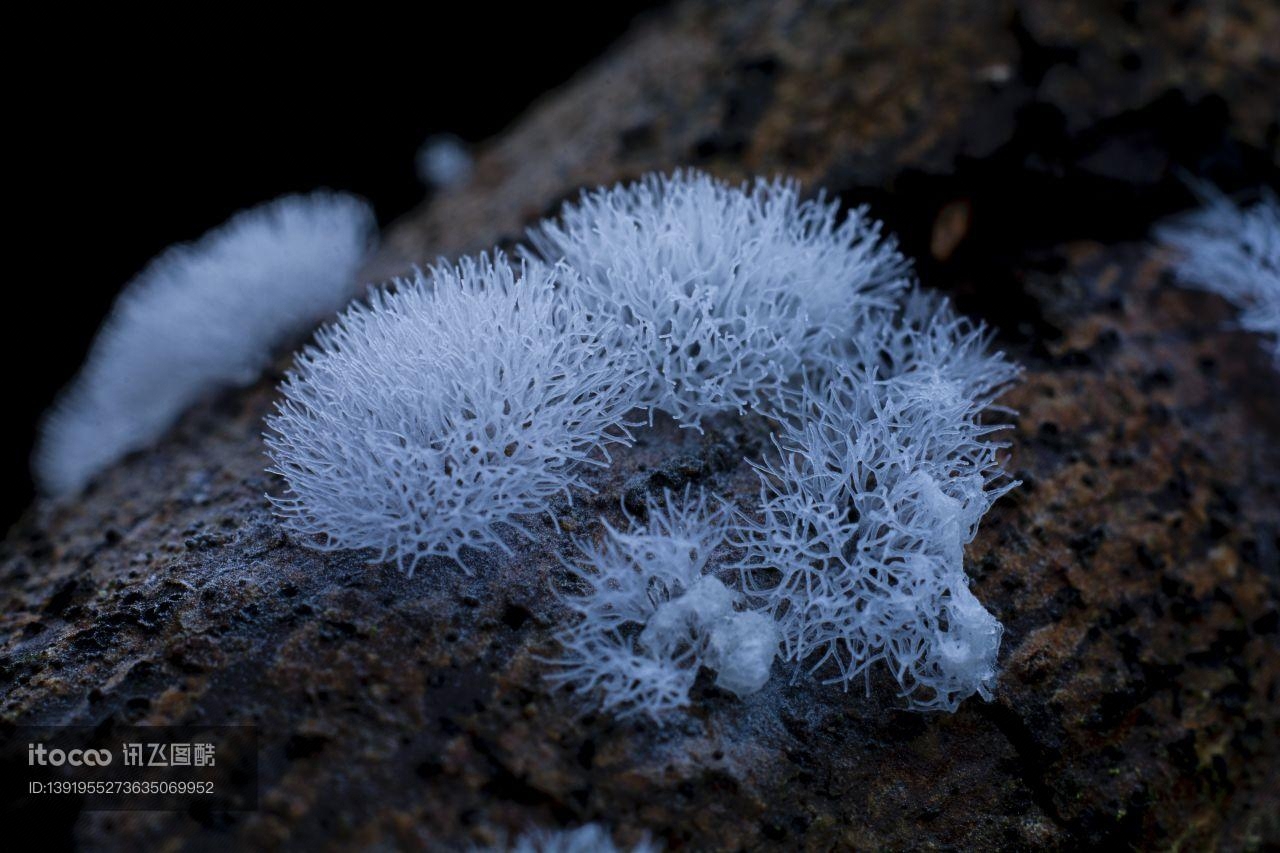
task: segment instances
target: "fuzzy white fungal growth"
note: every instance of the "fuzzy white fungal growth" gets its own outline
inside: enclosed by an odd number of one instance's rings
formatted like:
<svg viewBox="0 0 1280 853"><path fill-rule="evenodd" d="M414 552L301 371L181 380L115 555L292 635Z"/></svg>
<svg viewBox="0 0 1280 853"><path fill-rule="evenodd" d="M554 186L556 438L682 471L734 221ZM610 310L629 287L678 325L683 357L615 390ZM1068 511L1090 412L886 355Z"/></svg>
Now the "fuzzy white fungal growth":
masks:
<svg viewBox="0 0 1280 853"><path fill-rule="evenodd" d="M370 208L353 197L322 192L306 196L289 196L242 213L193 244L175 246L154 260L122 293L95 340L83 369L46 418L32 466L40 490L53 496L78 492L94 475L124 455L153 443L190 405L217 388L252 383L267 364L274 350L341 308L353 293L357 271L370 246L375 224Z"/></svg>
<svg viewBox="0 0 1280 853"><path fill-rule="evenodd" d="M883 660L912 708L952 710L974 691L989 699L1002 627L970 593L962 553L991 503L1017 483L1006 483L996 457L1000 445L988 436L1003 426L986 424L983 414L1018 371L1001 354L988 354L989 334L955 315L944 300L912 291L899 310L865 332L848 363L832 365L823 388L806 387L775 439L777 455L757 466L761 476L762 522L747 524L741 532L746 555L740 565L745 590L765 604L779 622L786 657L829 672L828 682L847 685Z"/></svg>
<svg viewBox="0 0 1280 853"><path fill-rule="evenodd" d="M608 831L599 824L587 824L576 829L555 831L543 830L534 830L521 835L509 849L510 853L618 853L619 849L614 843ZM630 849L630 853L657 853L661 848L645 839Z"/></svg>
<svg viewBox="0 0 1280 853"><path fill-rule="evenodd" d="M528 233L534 248L548 261L563 259L580 272L579 295L586 310L617 322L621 335L613 349L634 353L645 376L642 402L694 427L711 414L770 404L776 392L835 341L846 340L871 308L888 305L905 285L909 264L862 207L840 219L837 204L823 200L801 201L795 181L763 181L736 187L693 171L651 176L636 184L585 193L577 204L565 205L558 222L545 222Z"/></svg>
<svg viewBox="0 0 1280 853"><path fill-rule="evenodd" d="M709 573L713 558L724 543L729 529L726 509L712 509L704 493L694 499L688 490L678 499L667 493L663 502L649 501L646 524L633 520L625 532L607 525L603 542L579 541L580 561L566 564L588 592L565 601L578 618L558 636L564 653L556 662L561 668L550 677L622 717L643 713L655 719L688 703L688 694L702 665L717 673L716 684L742 697L761 689L767 678L780 641L771 619L760 613L736 610L743 597Z"/></svg>
<svg viewBox="0 0 1280 853"><path fill-rule="evenodd" d="M1218 293L1243 308L1239 323L1244 329L1270 336L1273 359L1280 368L1280 202L1274 192L1265 189L1261 200L1248 209L1241 209L1214 188L1206 186L1199 189L1206 202L1202 209L1159 227L1156 232L1159 239L1177 251L1178 257L1174 267L1177 278L1186 285Z"/></svg>
<svg viewBox="0 0 1280 853"><path fill-rule="evenodd" d="M527 534L520 517L549 512L549 499L582 485L582 465L602 465L606 444L630 440L622 419L634 403L634 378L618 370L600 346L611 333L607 325L586 325L578 308L555 293L569 271L535 264L516 270L500 254L433 269L348 310L335 324L320 331L285 381L267 441L276 472L286 478L288 490L273 502L293 531L324 537L319 549L371 548L411 573L420 560L436 554L461 562L461 548L510 550L498 533L504 528Z"/></svg>

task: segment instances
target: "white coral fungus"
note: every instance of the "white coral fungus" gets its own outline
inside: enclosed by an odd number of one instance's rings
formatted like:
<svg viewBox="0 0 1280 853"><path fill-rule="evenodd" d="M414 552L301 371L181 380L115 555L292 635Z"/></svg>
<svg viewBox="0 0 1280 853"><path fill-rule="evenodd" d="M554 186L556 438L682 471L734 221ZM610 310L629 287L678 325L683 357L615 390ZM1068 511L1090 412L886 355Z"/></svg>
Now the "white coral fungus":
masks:
<svg viewBox="0 0 1280 853"><path fill-rule="evenodd" d="M371 548L411 573L420 560L436 554L461 562L461 548L510 550L499 534L503 528L526 533L521 517L549 512L549 500L582 483L582 465L604 465L606 444L629 439L623 419L634 402L634 380L614 365L600 345L609 327L585 324L571 302L557 297L556 288L568 271L537 264L515 269L502 255L433 268L348 310L335 324L320 331L282 387L283 399L269 420L268 445L275 472L287 479L287 492L273 501L293 531L323 537L311 543L323 549Z"/></svg>
<svg viewBox="0 0 1280 853"><path fill-rule="evenodd" d="M44 493L63 496L80 490L93 476L119 458L156 440L189 406L214 389L251 383L266 365L275 349L343 307L355 289L357 271L370 245L375 223L366 204L350 196L321 192L305 196L289 196L241 213L192 244L175 246L154 260L122 293L93 344L83 369L45 420L33 464L34 477Z"/></svg>
<svg viewBox="0 0 1280 853"><path fill-rule="evenodd" d="M1274 192L1264 191L1262 199L1247 209L1239 207L1217 190L1207 186L1199 188L1206 202L1202 209L1161 226L1156 232L1159 239L1178 253L1173 271L1183 284L1217 293L1243 308L1239 323L1243 328L1269 336L1273 359L1280 368L1280 202Z"/></svg>
<svg viewBox="0 0 1280 853"><path fill-rule="evenodd" d="M529 232L530 241L545 260L565 260L582 275L577 287L585 309L616 321L620 336L613 349L634 354L644 372L643 405L665 411L687 425L697 426L704 416L772 403L775 393L834 342L846 339L872 307L888 305L907 282L908 263L862 207L841 218L838 204L822 198L801 202L797 182L777 180L737 186L692 171L649 176L638 183L585 193L577 204L566 204L557 221L547 221Z"/></svg>
<svg viewBox="0 0 1280 853"><path fill-rule="evenodd" d="M912 708L952 710L974 691L989 699L1002 627L971 593L963 566L963 546L974 537L978 522L996 498L1017 484L1004 482L991 433L1003 425L988 424L983 414L1018 371L1001 354L988 354L989 334L953 313L945 300L911 291L901 306L856 341L849 361L832 366L822 387L806 386L775 439L776 455L757 466L761 476L761 521L747 524L741 532L746 555L740 565L746 592L764 603L779 622L786 657L826 672L829 682L847 685L882 660Z"/></svg>
<svg viewBox="0 0 1280 853"><path fill-rule="evenodd" d="M724 507L712 508L706 494L692 495L688 489L680 499L667 493L663 502L649 500L645 524L632 519L626 531L606 525L603 541L579 540L580 558L565 564L586 589L586 594L565 599L577 618L558 635L563 651L551 680L571 685L579 694L622 717L643 713L657 720L665 712L687 705L689 692L702 665L716 673L716 685L744 697L762 688L780 643L772 620L764 613L739 610L743 597L709 572L728 535L728 512Z"/></svg>

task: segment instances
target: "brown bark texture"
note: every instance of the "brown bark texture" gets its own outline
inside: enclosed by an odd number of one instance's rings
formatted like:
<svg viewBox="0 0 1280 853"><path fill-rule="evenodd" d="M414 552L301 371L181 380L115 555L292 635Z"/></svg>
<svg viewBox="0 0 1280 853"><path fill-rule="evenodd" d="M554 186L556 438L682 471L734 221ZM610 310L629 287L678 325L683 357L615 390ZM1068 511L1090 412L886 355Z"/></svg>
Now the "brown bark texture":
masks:
<svg viewBox="0 0 1280 853"><path fill-rule="evenodd" d="M902 711L889 682L874 679L870 695L823 686L779 664L764 692L744 702L699 681L692 710L664 726L589 714L543 680L552 635L568 613L551 592L565 577L555 554L567 541L548 524L512 558L475 559L470 577L445 562L425 564L411 580L359 553L320 554L283 532L264 497L282 484L264 471L263 423L287 357L255 387L199 405L158 446L124 460L73 502L35 505L0 549L0 724L253 723L262 729L260 810L226 817L179 812L82 812L68 831L74 840L110 850L178 846L465 848L527 829L604 822L622 845L649 834L670 849L1256 849L1280 843L1280 394L1280 382L1258 340L1232 328L1233 309L1217 297L1176 287L1147 235L1153 221L1191 202L1181 177L1206 173L1231 189L1277 180L1280 8L1270 1L1101 3L1078 0L908 0L856 3L684 2L644 17L621 42L480 150L470 182L437 195L390 230L370 275L520 240L525 227L583 189L687 164L730 178L782 173L871 208L900 236L925 285L950 292L961 311L987 321L1027 374L1003 401L1018 411L1008 466L1024 484L994 507L965 555L975 594L1006 625L995 701L968 700L953 716ZM658 422L592 480L598 491L561 508L562 527L586 535L649 492L702 484L750 507L758 488L747 462L768 444L762 424L729 418L700 433Z"/></svg>

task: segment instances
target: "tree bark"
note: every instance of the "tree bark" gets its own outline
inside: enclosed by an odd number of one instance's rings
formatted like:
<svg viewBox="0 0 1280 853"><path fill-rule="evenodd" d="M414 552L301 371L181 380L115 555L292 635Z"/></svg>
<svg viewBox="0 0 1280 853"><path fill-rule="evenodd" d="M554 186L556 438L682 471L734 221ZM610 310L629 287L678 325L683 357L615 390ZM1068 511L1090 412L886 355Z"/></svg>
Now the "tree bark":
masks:
<svg viewBox="0 0 1280 853"><path fill-rule="evenodd" d="M994 507L966 554L975 593L1006 625L996 701L969 700L951 717L903 712L885 681L846 694L780 667L763 693L743 702L700 682L693 710L664 727L587 715L541 678L565 609L552 597L565 538L548 526L512 558L476 559L470 577L443 561L406 578L360 554L319 554L282 532L263 495L282 486L265 472L261 426L287 358L254 388L200 405L156 447L125 460L68 505L35 505L0 550L5 605L0 621L0 723L227 722L261 726L261 809L217 820L176 812L82 812L72 837L111 849L175 840L233 844L462 846L495 842L508 832L602 821L626 844L648 832L671 849L1078 849L1084 846L1247 849L1280 843L1280 628L1280 381L1256 339L1234 330L1225 301L1174 286L1145 234L1156 219L1190 203L1183 175L1205 175L1229 189L1279 182L1277 164L1280 10L1263 0L1217 3L956 2L748 3L687 2L648 17L611 51L479 151L474 176L391 228L369 275L382 278L422 261L519 241L525 227L583 188L689 164L730 178L785 173L871 208L901 237L925 285L950 292L962 310L989 323L1027 374L1004 401L1019 412L1008 464L1024 484ZM562 514L567 530L590 534L629 497L693 481L751 507L757 485L745 461L764 447L760 425L728 419L700 434L658 423Z"/></svg>

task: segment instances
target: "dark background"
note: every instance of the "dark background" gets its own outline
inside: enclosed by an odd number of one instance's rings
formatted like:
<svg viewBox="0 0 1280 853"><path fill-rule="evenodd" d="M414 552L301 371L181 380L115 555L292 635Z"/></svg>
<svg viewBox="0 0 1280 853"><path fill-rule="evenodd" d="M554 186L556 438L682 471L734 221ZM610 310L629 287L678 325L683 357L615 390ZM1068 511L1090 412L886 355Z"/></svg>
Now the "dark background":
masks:
<svg viewBox="0 0 1280 853"><path fill-rule="evenodd" d="M576 17L540 4L458 4L419 22L347 18L270 21L220 12L218 22L195 19L131 22L110 14L100 19L42 20L10 33L40 49L45 61L8 80L14 88L10 130L18 147L12 180L24 188L9 207L22 221L14 250L26 275L6 288L13 294L3 333L9 385L0 500L0 531L8 527L31 502L29 456L39 417L81 364L94 333L121 287L169 244L195 239L239 210L288 192L325 187L357 193L372 202L383 226L408 211L426 196L415 174L414 154L427 136L447 131L474 143L500 132L540 95L561 84L624 33L634 18L662 4L624 0Z"/></svg>

